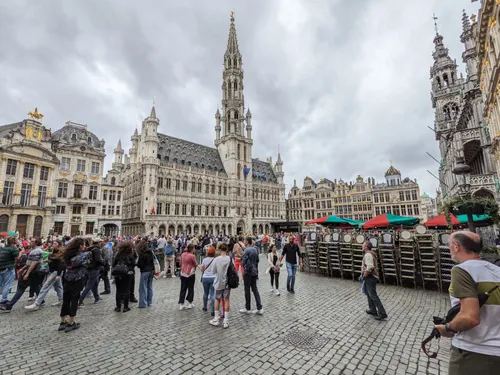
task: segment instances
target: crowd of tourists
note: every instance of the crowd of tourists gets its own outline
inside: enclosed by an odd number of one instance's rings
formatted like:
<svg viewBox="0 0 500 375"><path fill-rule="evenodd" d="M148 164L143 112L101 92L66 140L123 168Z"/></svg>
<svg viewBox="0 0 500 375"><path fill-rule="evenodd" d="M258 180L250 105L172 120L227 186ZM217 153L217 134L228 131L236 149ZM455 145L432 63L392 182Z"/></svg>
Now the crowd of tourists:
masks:
<svg viewBox="0 0 500 375"><path fill-rule="evenodd" d="M22 239L10 237L0 242L0 312L9 314L27 291L29 296L24 310L34 312L45 306L45 299L50 291L55 290L58 300L50 306L60 306L60 320L59 331L71 332L81 326L76 320L78 310L84 307L88 295L92 293L94 305L100 303L103 295L111 294L111 283L115 284L115 312L129 312L132 303L137 303L138 308L147 308L153 304L153 279L180 277L179 310L194 309L194 288L198 269L203 287L203 311L211 312L210 324L216 326L222 324L226 329L229 325L231 290L237 288L241 277L246 302L240 313L262 315L264 312L258 287L260 253L267 253L266 273L270 275L271 291L279 296L279 275L285 259L288 273L287 282L287 292L294 294L295 278L298 265L302 265L302 256L297 244L298 236L287 234L255 236L177 236L105 238L61 237L56 236L46 240L38 238ZM162 271L157 257L161 253L164 258L164 267ZM140 274L138 292L135 287L136 271ZM15 294L9 300L9 295L17 278ZM255 310L251 309L251 293L255 300Z"/></svg>

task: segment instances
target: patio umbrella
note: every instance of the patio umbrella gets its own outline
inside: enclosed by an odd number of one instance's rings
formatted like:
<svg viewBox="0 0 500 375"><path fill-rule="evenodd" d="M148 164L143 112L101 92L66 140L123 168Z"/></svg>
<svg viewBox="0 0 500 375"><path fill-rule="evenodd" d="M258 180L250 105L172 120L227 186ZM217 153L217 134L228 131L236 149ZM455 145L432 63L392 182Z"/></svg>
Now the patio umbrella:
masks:
<svg viewBox="0 0 500 375"><path fill-rule="evenodd" d="M361 227L365 229L386 227L404 225L411 226L416 224L419 222L419 218L405 216L401 216L385 213L387 214L382 214L372 219L365 222Z"/></svg>
<svg viewBox="0 0 500 375"><path fill-rule="evenodd" d="M361 227L361 225L365 222L362 220L356 220L349 218L345 218L347 219L343 219L352 225L354 226Z"/></svg>
<svg viewBox="0 0 500 375"><path fill-rule="evenodd" d="M0 237L13 237L17 236L17 233L13 231L9 231L7 232L0 232Z"/></svg>
<svg viewBox="0 0 500 375"><path fill-rule="evenodd" d="M319 224L323 224L324 221L329 218L329 216L325 216L323 217L311 220L307 222L306 221L306 225Z"/></svg>
<svg viewBox="0 0 500 375"><path fill-rule="evenodd" d="M341 218L334 215L330 215L323 223L323 224L334 225L355 225L357 224L352 224L346 219Z"/></svg>
<svg viewBox="0 0 500 375"><path fill-rule="evenodd" d="M446 219L446 215L444 213L431 219L425 222L424 225L427 227L448 227L448 224ZM459 219L452 214L450 214L450 217L452 225L458 225L461 223ZM465 216L465 222L467 222L467 215L462 215Z"/></svg>

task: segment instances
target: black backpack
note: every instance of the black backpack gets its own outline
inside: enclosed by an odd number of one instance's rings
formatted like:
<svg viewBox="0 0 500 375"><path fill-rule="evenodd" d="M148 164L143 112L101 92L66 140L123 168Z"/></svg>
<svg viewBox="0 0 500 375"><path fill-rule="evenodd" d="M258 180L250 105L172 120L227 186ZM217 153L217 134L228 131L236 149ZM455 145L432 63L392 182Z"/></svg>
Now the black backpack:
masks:
<svg viewBox="0 0 500 375"><path fill-rule="evenodd" d="M234 266L232 260L230 260L227 271L227 284L230 289L233 289L238 288L239 284L239 278L238 274L237 274Z"/></svg>

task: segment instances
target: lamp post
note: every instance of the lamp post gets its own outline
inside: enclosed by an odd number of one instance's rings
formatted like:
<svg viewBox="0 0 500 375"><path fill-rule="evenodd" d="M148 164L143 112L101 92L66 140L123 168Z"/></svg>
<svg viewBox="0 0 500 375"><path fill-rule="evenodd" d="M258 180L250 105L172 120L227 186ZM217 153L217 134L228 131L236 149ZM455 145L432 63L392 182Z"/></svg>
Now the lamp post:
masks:
<svg viewBox="0 0 500 375"><path fill-rule="evenodd" d="M470 192L471 188L470 181L470 175L471 167L465 163L464 157L458 156L456 159L456 163L455 167L452 171L452 173L458 176L458 180L459 193L460 197L465 198L471 198ZM467 215L468 226L470 231L475 233L476 231L473 219L472 207L469 207L466 213Z"/></svg>

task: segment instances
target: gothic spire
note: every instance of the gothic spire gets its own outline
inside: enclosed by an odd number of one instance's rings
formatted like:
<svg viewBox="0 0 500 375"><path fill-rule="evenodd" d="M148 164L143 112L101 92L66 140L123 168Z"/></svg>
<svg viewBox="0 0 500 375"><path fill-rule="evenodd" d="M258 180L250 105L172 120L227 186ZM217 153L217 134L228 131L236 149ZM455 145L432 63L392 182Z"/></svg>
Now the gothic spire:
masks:
<svg viewBox="0 0 500 375"><path fill-rule="evenodd" d="M123 150L122 147L121 143L121 139L119 139L116 150Z"/></svg>
<svg viewBox="0 0 500 375"><path fill-rule="evenodd" d="M464 8L463 13L462 20L463 32L464 33L465 33L470 30L471 26L469 17Z"/></svg>
<svg viewBox="0 0 500 375"><path fill-rule="evenodd" d="M156 114L155 107L153 104L150 115L151 118L156 118Z"/></svg>
<svg viewBox="0 0 500 375"><path fill-rule="evenodd" d="M236 30L234 22L235 21L234 16L234 12L231 12L231 16L230 21L231 21L230 26L228 41L226 53L226 55L232 55L239 54L239 50L237 36Z"/></svg>

